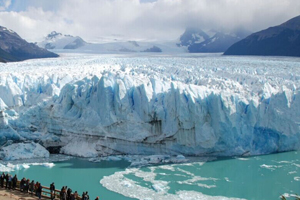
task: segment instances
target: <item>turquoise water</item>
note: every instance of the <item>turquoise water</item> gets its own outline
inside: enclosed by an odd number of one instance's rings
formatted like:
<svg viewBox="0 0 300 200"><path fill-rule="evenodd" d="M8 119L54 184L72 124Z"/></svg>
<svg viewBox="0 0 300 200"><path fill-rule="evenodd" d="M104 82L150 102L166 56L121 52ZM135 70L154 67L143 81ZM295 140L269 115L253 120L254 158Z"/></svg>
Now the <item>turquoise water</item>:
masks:
<svg viewBox="0 0 300 200"><path fill-rule="evenodd" d="M51 168L48 168L44 166L31 166L27 169L21 169L10 173L13 174L17 174L19 180L23 177L29 178L31 180L39 181L43 185L49 187L52 182L55 182L56 189L60 190L62 186L67 186L72 188L73 192L77 191L81 195L83 191L88 191L91 200L92 200L99 196L101 200L108 199L125 199L123 200L132 199L110 191L103 187L99 182L102 177L110 175L117 171L121 171L128 167L130 163L125 161L102 161L99 163L94 163L83 159L79 159L74 158L66 161L54 162L55 166Z"/></svg>
<svg viewBox="0 0 300 200"><path fill-rule="evenodd" d="M198 197L193 199L200 199L201 195L208 199L209 196L216 196L254 200L264 200L279 199L279 196L285 193L292 194L300 193L300 152L289 152L284 153L246 158L220 159L209 162L201 162L197 161L190 163L155 166L144 167L136 169L130 169L124 170L131 164L126 161L103 161L96 163L81 159L72 159L67 161L55 162L54 168L49 168L42 166L32 166L27 169L22 169L11 173L13 174L16 172L19 178L24 176L34 180L38 180L44 185L49 185L54 180L58 189L65 185L71 187L73 191L77 190L80 194L84 191L89 191L92 200L98 195L102 199L130 199L134 198L143 199L165 199L164 197L171 199L180 199L180 193L184 191L187 199L196 193ZM223 199L215 197L211 199ZM101 178L104 181L100 184ZM106 189L102 184L110 189Z"/></svg>

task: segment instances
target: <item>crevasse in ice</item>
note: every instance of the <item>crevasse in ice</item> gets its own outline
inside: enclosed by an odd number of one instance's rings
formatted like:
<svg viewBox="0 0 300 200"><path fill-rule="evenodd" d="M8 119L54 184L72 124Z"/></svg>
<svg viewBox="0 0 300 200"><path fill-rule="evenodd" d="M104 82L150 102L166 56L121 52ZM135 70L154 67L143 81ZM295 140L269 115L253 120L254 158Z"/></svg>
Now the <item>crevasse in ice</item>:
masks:
<svg viewBox="0 0 300 200"><path fill-rule="evenodd" d="M287 59L250 57L222 57L217 55L204 57L183 56L173 57L137 57L83 56L68 56L57 59L34 60L17 63L0 64L0 128L1 136L0 145L5 145L9 140L18 141L38 141L45 147L60 146L63 153L85 157L125 153L131 154L236 155L254 155L298 149L300 138L300 95L299 91L300 73L300 61L294 58Z"/></svg>

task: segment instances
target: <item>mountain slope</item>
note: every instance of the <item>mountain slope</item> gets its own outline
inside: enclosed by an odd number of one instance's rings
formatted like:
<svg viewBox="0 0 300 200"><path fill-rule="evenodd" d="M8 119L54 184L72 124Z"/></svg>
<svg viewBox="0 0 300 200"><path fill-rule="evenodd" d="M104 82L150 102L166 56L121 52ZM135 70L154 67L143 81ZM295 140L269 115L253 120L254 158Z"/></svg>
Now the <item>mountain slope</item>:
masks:
<svg viewBox="0 0 300 200"><path fill-rule="evenodd" d="M223 52L231 45L245 37L249 32L245 31L237 31L234 33L225 33L218 31L212 30L204 32L204 31L198 28L188 28L183 34L180 38L180 42L177 46L185 46L187 47L189 52L191 53L195 53L199 52L203 53L212 52Z"/></svg>
<svg viewBox="0 0 300 200"><path fill-rule="evenodd" d="M48 34L44 41L38 43L38 46L48 49L76 49L81 47L85 45L86 43L83 39L77 36L76 37L69 35L64 35L55 31L53 31L49 34Z"/></svg>
<svg viewBox="0 0 300 200"><path fill-rule="evenodd" d="M232 45L223 55L254 55L277 56L300 56L300 16L296 16L298 17L293 18L286 22L278 26L273 27L254 33L246 38Z"/></svg>
<svg viewBox="0 0 300 200"><path fill-rule="evenodd" d="M0 61L5 62L20 61L28 59L39 58L54 57L58 57L58 55L54 53L50 52L45 49L43 49L32 43L28 43L23 39L16 33L15 32L4 27L0 27Z"/></svg>

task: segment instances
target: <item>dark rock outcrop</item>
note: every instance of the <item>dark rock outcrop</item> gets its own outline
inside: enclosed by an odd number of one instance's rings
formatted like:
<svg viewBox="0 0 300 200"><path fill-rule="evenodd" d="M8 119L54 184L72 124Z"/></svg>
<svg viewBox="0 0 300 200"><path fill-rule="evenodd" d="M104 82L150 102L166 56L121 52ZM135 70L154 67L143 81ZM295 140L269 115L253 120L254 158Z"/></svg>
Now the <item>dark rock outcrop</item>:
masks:
<svg viewBox="0 0 300 200"><path fill-rule="evenodd" d="M246 38L232 45L223 55L249 55L272 56L300 56L300 16L296 16L298 17L293 18L286 22L278 26L273 27L254 33Z"/></svg>
<svg viewBox="0 0 300 200"><path fill-rule="evenodd" d="M155 46L152 47L147 49L141 52L162 52L162 51L159 47Z"/></svg>
<svg viewBox="0 0 300 200"><path fill-rule="evenodd" d="M16 33L15 32L8 29L0 26L0 62L9 62L27 60L25 59L43 58L54 57L58 57L58 55L54 53L50 52L45 49L38 47L36 44L30 43L23 39Z"/></svg>

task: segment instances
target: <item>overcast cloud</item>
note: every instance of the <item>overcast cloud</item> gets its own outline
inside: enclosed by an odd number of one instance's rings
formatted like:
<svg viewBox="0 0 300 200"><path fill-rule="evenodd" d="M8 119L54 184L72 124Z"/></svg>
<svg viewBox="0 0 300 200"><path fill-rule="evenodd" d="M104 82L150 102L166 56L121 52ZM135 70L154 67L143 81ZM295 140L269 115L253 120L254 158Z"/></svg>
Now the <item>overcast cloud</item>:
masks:
<svg viewBox="0 0 300 200"><path fill-rule="evenodd" d="M251 31L256 31L280 24L287 20L300 14L300 0L156 0L50 0L0 0L0 25L7 27L17 32L22 37L30 42L40 41L49 33L54 30L66 34L80 36L87 41L100 41L104 38L113 37L128 39L151 40L175 40L181 35L186 27L198 27L204 29L220 29L229 31L238 27L243 27Z"/></svg>

